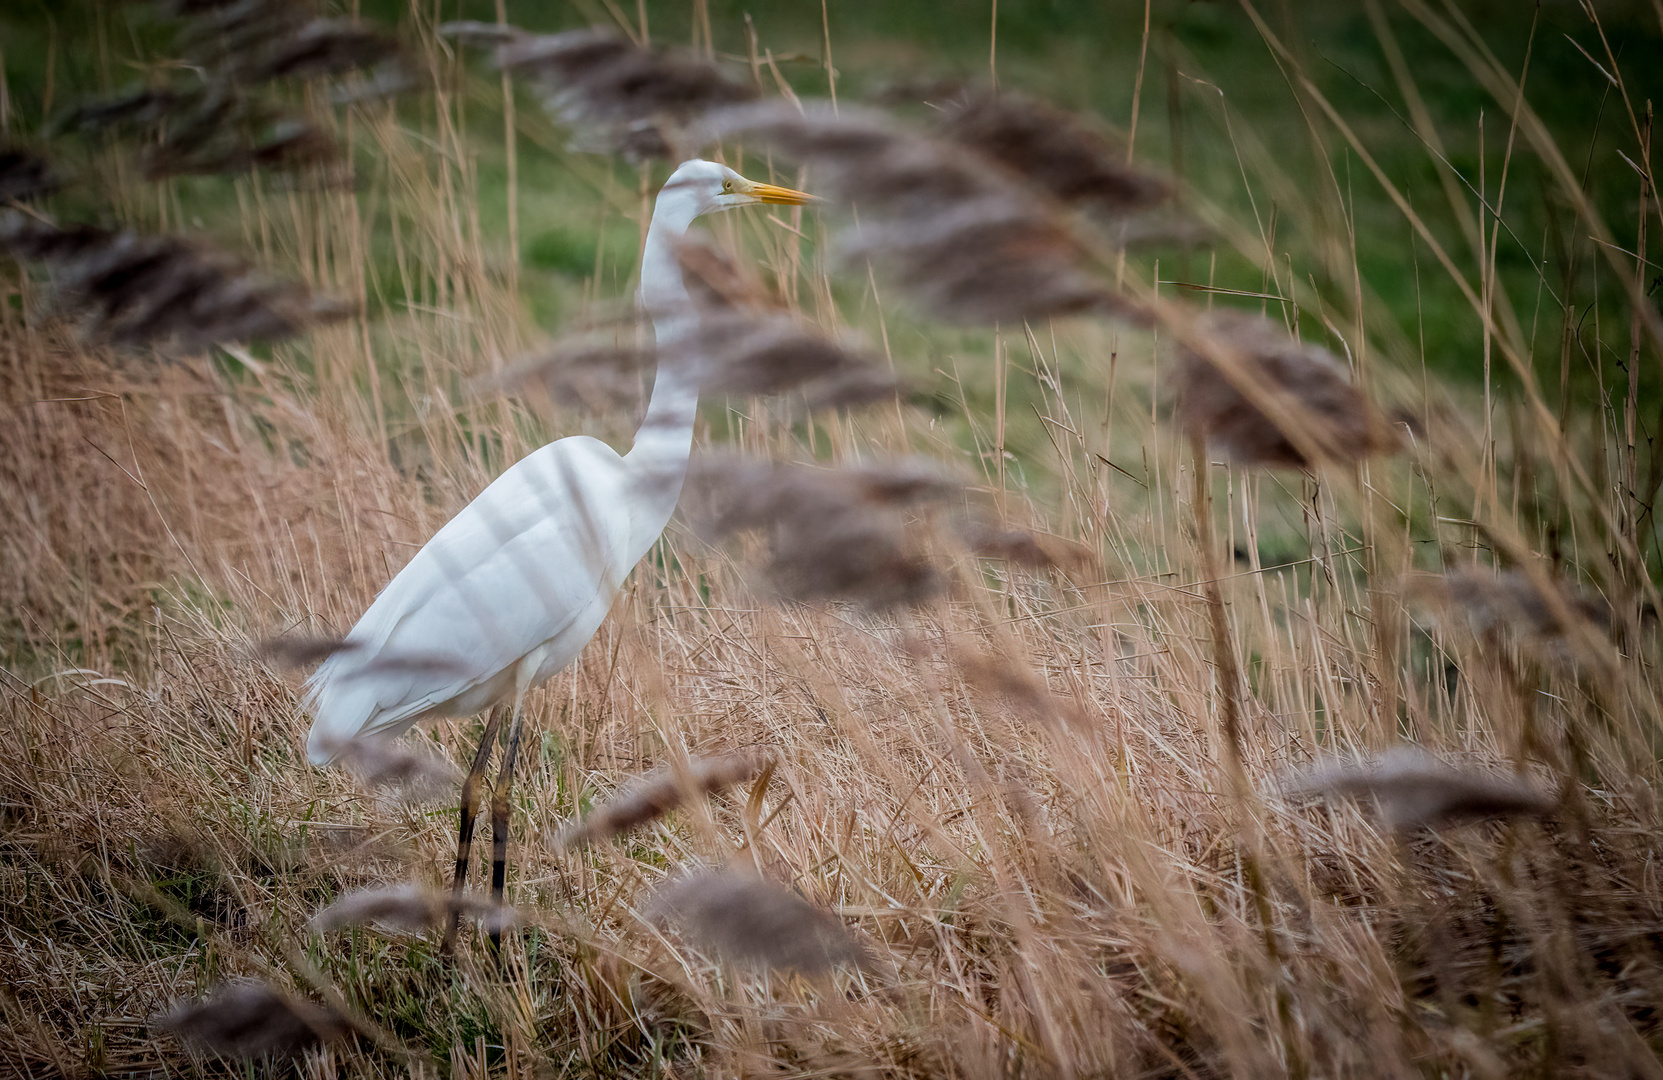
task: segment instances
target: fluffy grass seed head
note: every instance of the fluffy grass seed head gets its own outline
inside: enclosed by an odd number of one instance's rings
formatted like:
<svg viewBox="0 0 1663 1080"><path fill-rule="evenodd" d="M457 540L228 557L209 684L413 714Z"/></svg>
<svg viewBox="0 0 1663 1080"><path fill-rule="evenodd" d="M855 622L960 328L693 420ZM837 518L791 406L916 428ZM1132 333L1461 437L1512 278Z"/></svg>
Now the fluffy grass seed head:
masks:
<svg viewBox="0 0 1663 1080"><path fill-rule="evenodd" d="M831 914L788 890L745 872L733 870L702 870L673 877L655 892L646 909L648 919L659 926L674 926L694 948L728 964L817 975L839 967L866 968L872 960L864 940Z"/></svg>
<svg viewBox="0 0 1663 1080"><path fill-rule="evenodd" d="M1314 463L1306 450L1314 450L1322 460L1345 465L1400 446L1388 424L1350 379L1348 370L1326 349L1292 339L1281 325L1261 316L1238 311L1218 310L1201 315L1194 324L1195 339L1181 346L1174 376L1178 389L1176 417L1181 427L1244 466L1308 468ZM1241 388L1244 383L1274 403L1275 419ZM1289 427L1297 427L1300 435L1290 437Z"/></svg>

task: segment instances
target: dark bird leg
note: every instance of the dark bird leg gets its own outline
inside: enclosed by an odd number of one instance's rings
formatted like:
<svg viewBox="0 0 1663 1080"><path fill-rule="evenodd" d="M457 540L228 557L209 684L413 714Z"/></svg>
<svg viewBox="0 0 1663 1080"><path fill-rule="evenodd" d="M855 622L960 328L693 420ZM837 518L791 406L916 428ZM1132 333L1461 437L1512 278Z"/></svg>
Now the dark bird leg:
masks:
<svg viewBox="0 0 1663 1080"><path fill-rule="evenodd" d="M492 880L492 897L494 905L500 908L503 903L506 882L508 837L510 813L509 795L517 753L521 740L523 725L523 710L517 700L513 713L506 746L491 800L493 851ZM499 955L501 936L500 928L490 930L490 938L493 955Z"/></svg>
<svg viewBox="0 0 1663 1080"><path fill-rule="evenodd" d="M471 766L462 786L459 822L459 837L453 884L453 898L459 899L463 891L471 854L479 791L501 721L505 706L500 705L492 708ZM452 950L459 927L460 917L460 905L454 905L441 944L441 953L448 955Z"/></svg>

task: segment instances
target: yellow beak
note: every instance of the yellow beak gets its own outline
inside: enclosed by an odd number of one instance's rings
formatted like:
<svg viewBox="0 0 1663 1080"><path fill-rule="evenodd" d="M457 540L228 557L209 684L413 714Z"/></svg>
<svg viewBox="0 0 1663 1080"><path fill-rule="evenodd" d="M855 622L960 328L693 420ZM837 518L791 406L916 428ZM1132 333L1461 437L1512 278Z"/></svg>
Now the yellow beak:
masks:
<svg viewBox="0 0 1663 1080"><path fill-rule="evenodd" d="M792 205L803 205L814 201L817 197L801 191L759 182L751 182L751 186L744 192L762 202L766 203Z"/></svg>

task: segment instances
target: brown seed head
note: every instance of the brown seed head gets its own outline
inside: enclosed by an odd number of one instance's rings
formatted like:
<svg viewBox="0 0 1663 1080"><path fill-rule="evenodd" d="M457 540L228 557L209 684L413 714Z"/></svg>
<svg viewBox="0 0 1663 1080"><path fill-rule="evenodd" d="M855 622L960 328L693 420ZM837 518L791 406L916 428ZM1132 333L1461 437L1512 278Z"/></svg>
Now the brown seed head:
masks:
<svg viewBox="0 0 1663 1080"><path fill-rule="evenodd" d="M551 35L531 35L523 32L483 31L477 23L446 24L454 37L495 45L498 65L532 81L541 93L546 109L579 132L579 146L621 153L635 160L678 156L682 127L706 111L755 98L755 90L730 79L713 63L684 51L641 48L621 35L608 30L586 29Z"/></svg>
<svg viewBox="0 0 1663 1080"><path fill-rule="evenodd" d="M368 788L385 791L394 796L413 802L426 802L449 795L461 778L455 766L432 752L392 739L365 737L346 741L338 746L328 748L335 759Z"/></svg>
<svg viewBox="0 0 1663 1080"><path fill-rule="evenodd" d="M1391 830L1433 829L1489 818L1543 815L1552 809L1552 801L1522 777L1456 770L1416 747L1401 747L1366 765L1338 764L1314 767L1287 789L1289 794L1372 800L1378 807L1382 823Z"/></svg>
<svg viewBox="0 0 1663 1080"><path fill-rule="evenodd" d="M30 200L50 194L61 186L60 180L45 159L16 147L0 144L0 204Z"/></svg>
<svg viewBox="0 0 1663 1080"><path fill-rule="evenodd" d="M335 302L314 296L299 284L271 281L224 253L172 237L109 231L90 226L57 227L17 216L0 218L0 249L22 258L44 262L54 269L61 304L85 315L93 334L124 345L174 342L187 349L215 343L281 339L299 333L307 323L346 314Z"/></svg>
<svg viewBox="0 0 1663 1080"><path fill-rule="evenodd" d="M595 807L580 821L568 826L559 833L555 841L557 847L567 849L609 839L651 821L680 806L690 793L708 795L757 778L767 765L767 758L758 752L693 758L689 760L685 777L672 770L663 770L625 784L612 798Z"/></svg>
<svg viewBox="0 0 1663 1080"><path fill-rule="evenodd" d="M1165 183L1127 164L1125 149L1080 117L1033 98L1010 92L967 91L949 99L936 114L935 127L946 137L967 146L1019 174L1063 202L1084 205L1113 217L1150 209L1169 197Z"/></svg>
<svg viewBox="0 0 1663 1080"><path fill-rule="evenodd" d="M763 103L715 112L706 123L711 138L744 135L810 167L815 188L833 201L855 204L862 226L843 230L834 246L848 261L872 260L931 315L956 322L1012 321L1092 311L1141 319L1133 307L1080 269L1084 254L1051 200L1002 166L953 143L906 130L885 115L871 110L812 107L800 112L781 103Z"/></svg>
<svg viewBox="0 0 1663 1080"><path fill-rule="evenodd" d="M684 507L699 532L713 542L751 529L767 531L771 549L764 575L771 588L782 597L799 600L844 599L876 609L923 602L940 590L940 577L909 541L902 512L908 506L945 497L953 489L931 468L907 465L837 470L714 457L699 461L690 474Z"/></svg>
<svg viewBox="0 0 1663 1080"><path fill-rule="evenodd" d="M372 67L395 58L399 52L397 43L389 34L367 22L342 19L317 18L307 21L290 32L278 36L242 60L237 73L242 82L257 83L279 78L306 79L337 76Z"/></svg>
<svg viewBox="0 0 1663 1080"><path fill-rule="evenodd" d="M1399 447L1391 428L1350 380L1347 370L1325 349L1293 340L1278 323L1245 312L1218 310L1195 320L1195 341L1181 347L1174 377L1178 386L1177 418L1180 425L1244 466L1310 467L1307 447L1326 461L1347 464ZM1242 390L1244 384L1270 404L1278 415L1275 420ZM1300 432L1291 438L1286 427Z"/></svg>
<svg viewBox="0 0 1663 1080"><path fill-rule="evenodd" d="M156 1024L207 1050L230 1058L243 1059L265 1056L290 1057L314 1046L339 1040L353 1030L344 1018L323 1006L284 994L257 980L236 980L221 984L203 1002L179 1005L160 1019Z"/></svg>
<svg viewBox="0 0 1663 1080"><path fill-rule="evenodd" d="M259 656L283 667L292 668L310 667L323 661L338 652L356 650L359 646L342 638L313 637L301 635L280 635L267 638L258 643L256 651Z"/></svg>
<svg viewBox="0 0 1663 1080"><path fill-rule="evenodd" d="M866 968L872 961L864 938L849 930L839 919L789 891L747 873L725 870L693 872L671 879L658 889L647 909L648 918L661 926L674 924L694 947L733 965L795 971L810 976L839 967Z"/></svg>
<svg viewBox="0 0 1663 1080"><path fill-rule="evenodd" d="M517 924L517 915L512 908L498 905L484 898L429 889L414 883L363 889L345 895L317 913L308 924L315 933L326 933L354 926L377 924L390 929L415 933L442 928L453 914L472 920L478 920L490 930L500 932Z"/></svg>
<svg viewBox="0 0 1663 1080"><path fill-rule="evenodd" d="M1507 635L1553 651L1562 649L1574 641L1577 626L1588 626L1603 636L1617 635L1621 628L1610 604L1599 596L1563 579L1538 582L1519 569L1497 572L1474 565L1438 575L1421 575L1411 578L1404 587L1407 596L1447 612L1459 612L1476 636Z"/></svg>

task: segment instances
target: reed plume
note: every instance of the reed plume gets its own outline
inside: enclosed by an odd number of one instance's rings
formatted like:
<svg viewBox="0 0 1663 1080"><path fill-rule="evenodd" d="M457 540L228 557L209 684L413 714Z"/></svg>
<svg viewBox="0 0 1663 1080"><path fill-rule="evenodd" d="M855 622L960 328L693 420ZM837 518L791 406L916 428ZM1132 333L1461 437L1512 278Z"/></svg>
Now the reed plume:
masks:
<svg viewBox="0 0 1663 1080"><path fill-rule="evenodd" d="M0 144L0 204L32 200L51 194L62 186L61 178L46 159L17 147Z"/></svg>
<svg viewBox="0 0 1663 1080"><path fill-rule="evenodd" d="M157 1020L157 1026L211 1052L230 1058L292 1057L309 1048L340 1040L353 1030L346 1020L327 1007L284 994L255 979L240 979L221 984L202 1002L179 1005Z"/></svg>
<svg viewBox="0 0 1663 1080"><path fill-rule="evenodd" d="M1193 337L1182 344L1173 376L1178 388L1177 421L1194 438L1202 439L1242 466L1308 468L1313 466L1312 454L1322 461L1346 465L1376 454L1395 451L1400 444L1386 421L1351 380L1345 367L1327 349L1297 341L1271 320L1239 311L1217 310L1196 318Z"/></svg>
<svg viewBox="0 0 1663 1080"><path fill-rule="evenodd" d="M46 263L52 269L60 308L79 313L92 336L125 345L173 345L190 351L218 342L277 340L299 334L309 323L344 317L346 308L297 284L273 280L223 252L175 237L112 231L86 225L60 227L15 215L0 218L0 249L18 258Z"/></svg>
<svg viewBox="0 0 1663 1080"><path fill-rule="evenodd" d="M1549 578L1539 582L1520 570L1494 571L1474 565L1435 575L1419 575L1410 579L1405 588L1408 597L1424 601L1447 613L1461 615L1474 634L1481 637L1502 634L1552 647L1563 646L1579 624L1587 626L1605 635L1618 628L1613 607L1602 598L1569 582Z"/></svg>
<svg viewBox="0 0 1663 1080"><path fill-rule="evenodd" d="M427 802L449 797L462 777L454 765L431 751L420 749L407 742L382 738L358 738L328 748L341 764L366 787L384 791L398 798L413 802Z"/></svg>
<svg viewBox="0 0 1663 1080"><path fill-rule="evenodd" d="M704 133L711 138L741 136L755 140L811 168L814 186L833 201L857 206L860 224L844 226L834 237L834 247L846 262L873 261L928 314L951 322L984 323L1093 312L1142 321L1144 313L1083 270L1086 254L1048 196L1024 184L1016 174L958 144L905 129L887 115L871 110L812 107L801 112L782 103L762 103L723 110L710 116Z"/></svg>
<svg viewBox="0 0 1663 1080"><path fill-rule="evenodd" d="M945 498L954 488L927 466L904 464L844 469L823 469L714 456L694 462L682 507L703 537L715 542L743 532L760 531L767 533L771 551L763 572L764 581L779 597L797 600L842 599L875 609L922 603L940 590L941 577L907 537L904 509Z"/></svg>
<svg viewBox="0 0 1663 1080"><path fill-rule="evenodd" d="M444 928L452 917L475 920L491 932L500 933L518 924L518 915L512 908L496 904L484 898L430 889L415 883L369 888L348 893L318 912L308 924L315 933L327 933L351 927L373 924L397 931L420 933Z"/></svg>
<svg viewBox="0 0 1663 1080"><path fill-rule="evenodd" d="M786 889L746 873L732 870L709 870L687 873L670 879L657 890L645 910L649 920L661 926L675 926L694 947L730 964L816 975L840 967L865 968L872 964L867 944L836 917Z"/></svg>
<svg viewBox="0 0 1663 1080"><path fill-rule="evenodd" d="M935 131L1010 169L1063 203L1080 205L1115 219L1151 209L1168 199L1169 188L1162 180L1127 164L1125 148L1080 117L1031 96L1015 92L966 89L947 98L933 115Z"/></svg>
<svg viewBox="0 0 1663 1080"><path fill-rule="evenodd" d="M532 35L516 28L472 22L450 22L440 27L441 34L493 49L500 68L531 81L548 112L574 130L576 148L618 153L635 162L686 157L690 149L683 133L686 125L709 110L750 100L757 95L753 88L729 79L714 63L681 50L643 48L609 29L580 29L552 35Z"/></svg>
<svg viewBox="0 0 1663 1080"><path fill-rule="evenodd" d="M567 826L558 833L554 842L557 848L568 849L613 838L660 817L681 805L690 793L710 795L757 778L768 765L767 757L758 753L689 758L685 774L668 768L624 784L614 796L594 808L579 821Z"/></svg>
<svg viewBox="0 0 1663 1080"><path fill-rule="evenodd" d="M1283 790L1292 795L1345 798L1376 805L1383 825L1391 831L1405 832L1423 828L1434 829L1485 819L1543 815L1552 810L1553 801L1522 777L1454 769L1418 748L1405 746L1390 751L1371 764L1332 764L1315 766Z"/></svg>

